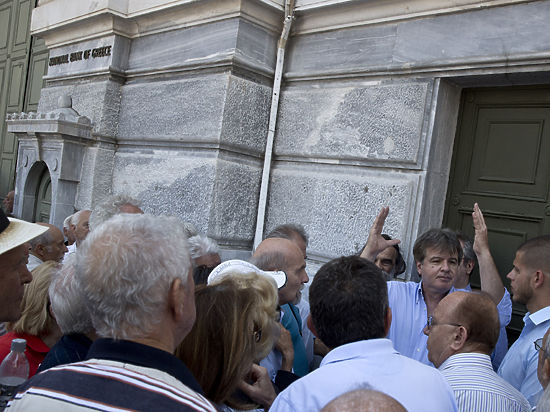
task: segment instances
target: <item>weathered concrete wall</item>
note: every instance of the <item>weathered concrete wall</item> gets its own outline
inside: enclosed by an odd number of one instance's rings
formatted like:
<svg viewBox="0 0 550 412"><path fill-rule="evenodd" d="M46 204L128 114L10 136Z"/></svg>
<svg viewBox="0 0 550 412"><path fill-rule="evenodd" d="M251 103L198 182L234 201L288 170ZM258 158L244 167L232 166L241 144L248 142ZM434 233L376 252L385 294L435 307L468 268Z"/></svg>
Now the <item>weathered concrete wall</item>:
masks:
<svg viewBox="0 0 550 412"><path fill-rule="evenodd" d="M387 204L392 208L385 231L403 240L403 249L411 266L410 250L417 235L429 227L441 225L462 85L505 84L522 72L521 81L549 81L540 75L550 70L550 31L550 1L411 0L389 4L386 0L343 1L298 0L297 13L286 56L266 216L266 232L282 222L302 223L310 235L310 268L334 256L356 252L362 245L378 209ZM98 143L87 154L77 200L78 207L88 207L110 191L127 192L141 199L147 212L177 214L216 239L230 252L250 250L254 230L278 36L283 13L283 1L237 0L168 3L160 0L142 1L137 7L122 2L112 11L106 3L95 3L88 8L74 4L49 27L46 10L56 9L64 0L54 0L42 3L45 11L35 13L33 27L51 49L50 56L112 43L112 56L89 63L77 62L52 68L41 97L40 110L50 110L61 93L71 93L76 111L91 118ZM117 143L116 153L108 150L110 141Z"/></svg>

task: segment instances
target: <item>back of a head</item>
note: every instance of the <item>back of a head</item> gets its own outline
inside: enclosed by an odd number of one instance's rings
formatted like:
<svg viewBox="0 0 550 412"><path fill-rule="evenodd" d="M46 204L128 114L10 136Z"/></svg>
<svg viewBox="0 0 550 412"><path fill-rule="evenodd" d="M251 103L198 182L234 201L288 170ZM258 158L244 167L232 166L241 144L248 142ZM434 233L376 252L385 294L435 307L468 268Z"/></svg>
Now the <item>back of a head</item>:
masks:
<svg viewBox="0 0 550 412"><path fill-rule="evenodd" d="M339 396L324 407L320 412L406 412L406 409L396 400L390 396L379 391L368 389L358 389L360 390L351 391Z"/></svg>
<svg viewBox="0 0 550 412"><path fill-rule="evenodd" d="M216 242L212 239L204 235L196 235L189 238L188 240L191 258L196 259L209 254L219 254L219 248Z"/></svg>
<svg viewBox="0 0 550 412"><path fill-rule="evenodd" d="M265 357L272 348L275 336L277 297L276 290L268 279L254 274L241 274L228 277L213 285L197 287L195 294L197 313L197 319L193 328L176 350L176 354L187 365L199 382L208 398L218 403L225 403L231 406L242 409L248 406L231 397L234 393L240 380L249 370L253 362Z"/></svg>
<svg viewBox="0 0 550 412"><path fill-rule="evenodd" d="M533 270L542 270L546 275L550 275L550 235L543 235L528 240L521 245L520 246L517 251L522 253L522 263L527 267Z"/></svg>
<svg viewBox="0 0 550 412"><path fill-rule="evenodd" d="M383 338L386 334L385 321L388 304L387 286L382 271L373 263L357 256L350 256L334 259L321 267L315 276L309 290L309 298L312 320L319 337L329 348L335 348L344 344L367 339Z"/></svg>
<svg viewBox="0 0 550 412"><path fill-rule="evenodd" d="M90 230L94 230L98 226L117 214L129 212L120 209L126 206L128 206L134 209L141 211L140 207L141 205L139 201L127 195L120 194L108 197L108 198L94 207L89 220L89 224Z"/></svg>
<svg viewBox="0 0 550 412"><path fill-rule="evenodd" d="M167 307L167 296L172 283L176 279L180 279L184 287L193 287L192 282L188 285L191 264L186 240L181 223L177 218L164 217L136 214L121 214L114 217L91 232L79 251L76 264L76 280L91 317L98 336L120 339L133 339L147 336L160 321Z"/></svg>
<svg viewBox="0 0 550 412"><path fill-rule="evenodd" d="M265 239L272 238L282 238L292 240L296 237L302 238L307 248L308 242L308 237L303 226L296 224L284 224L278 226L268 233L265 237Z"/></svg>
<svg viewBox="0 0 550 412"><path fill-rule="evenodd" d="M63 228L67 230L69 229L72 222L72 217L73 219L74 214L71 214L64 219L63 224Z"/></svg>
<svg viewBox="0 0 550 412"><path fill-rule="evenodd" d="M499 337L500 327L499 317L497 307L489 295L483 292L461 292L459 291L452 294L461 298L455 310L456 312L453 319L447 321L455 322L464 326L468 332L468 337L465 348L467 352L476 351L480 351L486 354L491 354Z"/></svg>
<svg viewBox="0 0 550 412"><path fill-rule="evenodd" d="M463 253L463 262L465 263L473 261L474 263L477 261L477 257L473 249L473 242L471 238L463 233L459 231L455 231L456 236L459 241L464 246L462 247Z"/></svg>
<svg viewBox="0 0 550 412"><path fill-rule="evenodd" d="M51 228L53 225L38 223L36 223L49 228L48 230L41 235L29 241L29 242L31 246L31 250L35 250L38 245L48 246L52 243L54 239L53 237L53 233Z"/></svg>
<svg viewBox="0 0 550 412"><path fill-rule="evenodd" d="M57 323L63 334L78 333L88 333L93 331L93 326L88 312L76 283L74 266L76 257L75 254L70 254L65 261L52 282L49 289L49 296L52 310L55 316Z"/></svg>
<svg viewBox="0 0 550 412"><path fill-rule="evenodd" d="M413 254L416 262L421 262L424 260L427 249L432 249L447 252L452 255L457 255L459 263L461 260L463 255L462 248L455 232L446 228L442 229L436 228L432 228L425 232L417 238L413 247Z"/></svg>
<svg viewBox="0 0 550 412"><path fill-rule="evenodd" d="M15 323L9 324L8 328L13 330L18 333L26 333L34 336L38 336L48 334L56 324L55 319L50 315L48 301L49 299L48 292L50 285L58 269L58 262L48 261L39 265L32 271L33 279L25 288L23 299L21 303L22 313L20 318Z"/></svg>

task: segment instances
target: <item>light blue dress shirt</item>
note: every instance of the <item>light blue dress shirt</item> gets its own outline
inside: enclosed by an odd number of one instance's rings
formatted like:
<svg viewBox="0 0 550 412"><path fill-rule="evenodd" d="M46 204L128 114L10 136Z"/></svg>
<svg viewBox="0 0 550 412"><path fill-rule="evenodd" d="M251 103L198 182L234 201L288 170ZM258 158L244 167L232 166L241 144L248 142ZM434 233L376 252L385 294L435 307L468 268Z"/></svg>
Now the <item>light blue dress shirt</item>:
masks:
<svg viewBox="0 0 550 412"><path fill-rule="evenodd" d="M519 337L514 344L510 347L499 368L498 374L523 394L532 406L536 405L542 393L542 387L537 377L538 353L534 346L534 341L543 337L550 326L550 306L542 309L532 314L528 313L524 316L524 327Z"/></svg>
<svg viewBox="0 0 550 412"><path fill-rule="evenodd" d="M381 391L391 396L401 403L410 412L436 411L440 412L457 411L455 400L451 389L439 371L399 354L388 339L372 339L345 344L330 351L323 360L319 368L293 383L278 395L269 412L300 411L318 411L333 399L349 391L365 388Z"/></svg>
<svg viewBox="0 0 550 412"><path fill-rule="evenodd" d="M489 356L481 353L461 353L450 356L439 368L442 374L446 378L454 392L458 407L460 412L483 412L492 411L515 412L530 412L531 408L528 402L522 394L494 372L491 361Z"/></svg>
<svg viewBox="0 0 550 412"><path fill-rule="evenodd" d="M434 366L428 359L427 341L428 337L422 332L427 322L427 308L422 291L422 282L406 282L392 281L387 283L389 303L392 313L392 322L388 337L393 342L395 349L404 355L428 365ZM497 306L501 323L508 324L510 320L512 307L509 293L505 290L505 294ZM453 286L448 293L458 291ZM467 289L463 291L472 291Z"/></svg>

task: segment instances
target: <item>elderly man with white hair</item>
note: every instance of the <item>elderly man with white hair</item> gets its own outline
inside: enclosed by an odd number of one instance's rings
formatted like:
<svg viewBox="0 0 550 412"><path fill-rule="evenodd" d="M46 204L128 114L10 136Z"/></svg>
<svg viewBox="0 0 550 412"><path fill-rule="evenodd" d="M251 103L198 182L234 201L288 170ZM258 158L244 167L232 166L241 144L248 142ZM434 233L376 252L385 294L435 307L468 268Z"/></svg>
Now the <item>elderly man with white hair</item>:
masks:
<svg viewBox="0 0 550 412"><path fill-rule="evenodd" d="M175 218L123 214L113 217L108 224L101 225L90 232L87 241L79 246L75 272L76 282L99 338L91 346L86 361L52 368L32 378L20 388L10 407L14 410L55 410L72 411L95 410L216 411L215 407L201 395L201 388L185 365L173 355L176 347L190 331L195 320L194 289L191 261L181 223Z"/></svg>
<svg viewBox="0 0 550 412"><path fill-rule="evenodd" d="M218 266L221 262L221 258L219 254L219 248L216 242L212 239L203 235L196 235L188 238L190 253L194 266L194 278L195 284L204 284L207 282L208 276L216 266Z"/></svg>
<svg viewBox="0 0 550 412"><path fill-rule="evenodd" d="M92 321L81 295L80 290L77 286L75 276L75 266L76 255L73 254L68 258L51 283L49 289L49 297L51 304L51 309L58 325L63 335L59 341L52 347L38 368L38 373L55 366L84 360L93 341L97 336L93 327Z"/></svg>

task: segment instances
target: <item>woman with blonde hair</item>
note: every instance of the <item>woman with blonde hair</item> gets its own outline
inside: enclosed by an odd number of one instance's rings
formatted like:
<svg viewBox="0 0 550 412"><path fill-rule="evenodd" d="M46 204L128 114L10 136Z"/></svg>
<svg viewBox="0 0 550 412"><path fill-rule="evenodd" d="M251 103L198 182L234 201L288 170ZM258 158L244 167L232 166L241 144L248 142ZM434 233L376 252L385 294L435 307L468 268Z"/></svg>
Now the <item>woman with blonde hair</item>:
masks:
<svg viewBox="0 0 550 412"><path fill-rule="evenodd" d="M32 272L33 279L30 283L25 285L24 295L21 304L21 317L15 322L11 322L7 324L8 333L0 337L0 362L9 354L12 340L18 338L25 339L27 343L25 354L29 362L29 377L33 376L50 349L61 337L61 332L54 318L50 312L50 305L48 292L50 284L57 273L59 262L47 261L36 267Z"/></svg>
<svg viewBox="0 0 550 412"><path fill-rule="evenodd" d="M254 365L270 352L278 335L277 290L273 280L254 274L240 274L225 278L216 284L207 286L198 286L195 292L197 316L194 327L177 349L176 354L188 367L202 387L207 398L219 404L242 410L256 409L258 405L249 399L240 390L256 378L259 366ZM272 400L259 401L268 397L255 398L267 409ZM268 391L273 391L269 381Z"/></svg>

